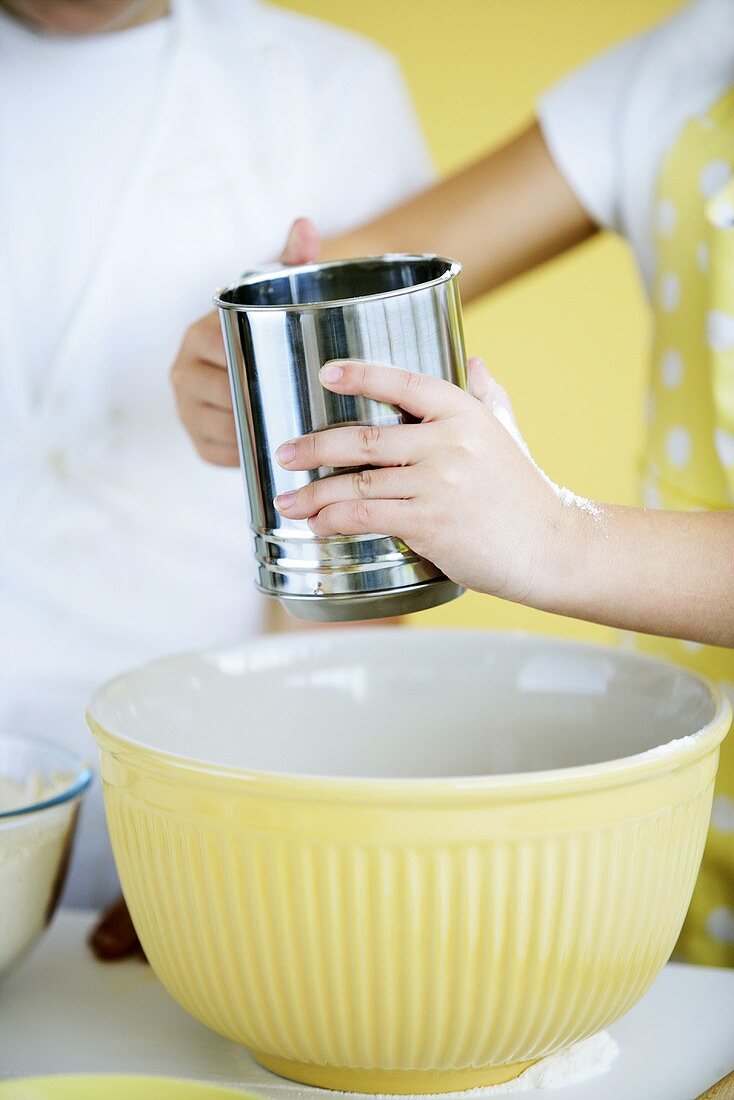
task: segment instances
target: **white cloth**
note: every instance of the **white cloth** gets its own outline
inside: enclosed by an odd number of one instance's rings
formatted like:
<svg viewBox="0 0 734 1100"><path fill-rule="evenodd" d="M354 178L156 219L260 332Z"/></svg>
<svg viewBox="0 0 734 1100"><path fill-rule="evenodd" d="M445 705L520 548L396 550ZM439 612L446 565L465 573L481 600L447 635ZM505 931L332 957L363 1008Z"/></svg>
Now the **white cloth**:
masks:
<svg viewBox="0 0 734 1100"><path fill-rule="evenodd" d="M649 290L654 274L654 193L661 162L686 122L712 104L734 81L734 0L697 0L649 31L627 40L565 78L540 99L537 115L552 157L584 207L598 224L624 234L633 246L645 284Z"/></svg>
<svg viewBox="0 0 734 1100"><path fill-rule="evenodd" d="M186 325L211 308L211 292L246 268L277 255L293 217L309 213L327 234L360 222L430 181L429 161L396 65L382 50L354 35L254 0L178 0L163 24L83 39L50 40L0 19L0 129L13 118L0 143L0 239L11 243L0 250L0 725L58 739L90 756L95 752L83 720L83 702L94 684L124 667L170 651L203 646L259 630L264 601L254 593L252 551L240 474L201 463L177 420L167 375ZM98 789L83 827L71 896L77 902L98 906L115 884L100 834ZM136 55L140 62L140 86L126 96L135 75Z"/></svg>
<svg viewBox="0 0 734 1100"><path fill-rule="evenodd" d="M121 34L104 34L74 38L34 33L0 14L0 164L8 167L0 175L0 211L7 262L14 284L13 304L19 336L19 351L34 399L38 399L51 359L105 240L105 233L137 152L146 117L154 107L157 87L162 78L172 20L159 19ZM53 292L44 302L43 323L38 324L38 291L53 272Z"/></svg>

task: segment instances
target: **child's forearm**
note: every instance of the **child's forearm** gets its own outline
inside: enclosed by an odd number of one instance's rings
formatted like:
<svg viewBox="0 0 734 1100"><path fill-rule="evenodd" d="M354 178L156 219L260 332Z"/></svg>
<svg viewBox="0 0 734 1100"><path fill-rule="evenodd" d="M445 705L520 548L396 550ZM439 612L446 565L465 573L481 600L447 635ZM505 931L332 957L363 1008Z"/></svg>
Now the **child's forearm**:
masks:
<svg viewBox="0 0 734 1100"><path fill-rule="evenodd" d="M621 628L697 641L722 646L734 646L734 512L702 513L652 511L614 506L601 506L598 515L575 509L574 532L539 598L531 601L544 609Z"/></svg>
<svg viewBox="0 0 734 1100"><path fill-rule="evenodd" d="M552 160L537 122L511 142L359 229L324 242L322 256L326 259L390 252L436 252L462 261L462 295L466 301L525 272L589 237L597 228L586 213Z"/></svg>
<svg viewBox="0 0 734 1100"><path fill-rule="evenodd" d="M514 421L508 398L478 360L469 360L467 393L442 380L374 364L344 362L328 364L321 372L322 383L333 392L367 397L399 406L419 421L366 434L357 426L343 426L284 443L277 453L279 463L291 471L353 466L357 470L315 480L298 490L275 498L278 509L291 520L306 520L318 536L376 533L399 537L418 554L437 564L447 576L466 587L553 612L614 626L734 647L734 513L669 513L588 503L555 486L534 463Z"/></svg>

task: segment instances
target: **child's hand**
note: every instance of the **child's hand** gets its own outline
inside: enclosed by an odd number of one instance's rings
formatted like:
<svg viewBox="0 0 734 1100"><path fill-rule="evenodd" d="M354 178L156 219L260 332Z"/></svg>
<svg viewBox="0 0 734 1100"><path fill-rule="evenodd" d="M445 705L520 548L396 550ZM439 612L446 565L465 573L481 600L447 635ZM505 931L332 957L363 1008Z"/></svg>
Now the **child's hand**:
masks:
<svg viewBox="0 0 734 1100"><path fill-rule="evenodd" d="M218 314L215 310L200 319L187 329L170 373L170 380L174 391L179 417L201 457L208 462L220 466L237 466L239 462L234 419L224 346ZM304 217L293 222L280 259L283 264L298 264L315 261L321 250L321 241L314 223Z"/></svg>
<svg viewBox="0 0 734 1100"><path fill-rule="evenodd" d="M480 360L468 363L469 393L438 379L391 368L356 362L330 363L322 371L322 383L333 392L364 396L400 406L423 422L381 428L352 425L322 431L281 445L277 458L287 470L308 470L320 467L357 467L354 472L321 479L275 500L280 512L292 519L307 519L317 535L376 533L400 537L417 553L438 565L451 579L472 588L547 610L626 629L683 638L721 646L734 646L734 512L669 512L593 504L557 487L534 464L517 430L506 393L489 378Z"/></svg>
<svg viewBox="0 0 734 1100"><path fill-rule="evenodd" d="M521 602L546 603L582 526L582 513L569 493L565 503L556 487L537 469L516 429L507 395L490 377L480 360L470 360L468 370L469 393L438 379L389 367L349 361L326 364L321 373L322 384L333 392L363 396L397 405L423 422L387 427L343 426L319 432L282 444L277 453L278 462L288 470L310 470L321 466L358 467L355 472L327 477L275 499L279 512L291 519L307 519L316 535L375 533L399 537L415 552L433 562L453 580L468 587Z"/></svg>
<svg viewBox="0 0 734 1100"><path fill-rule="evenodd" d="M299 265L318 261L322 252L322 244L319 232L314 222L307 218L301 216L292 223L282 252L279 258L281 263L288 265Z"/></svg>

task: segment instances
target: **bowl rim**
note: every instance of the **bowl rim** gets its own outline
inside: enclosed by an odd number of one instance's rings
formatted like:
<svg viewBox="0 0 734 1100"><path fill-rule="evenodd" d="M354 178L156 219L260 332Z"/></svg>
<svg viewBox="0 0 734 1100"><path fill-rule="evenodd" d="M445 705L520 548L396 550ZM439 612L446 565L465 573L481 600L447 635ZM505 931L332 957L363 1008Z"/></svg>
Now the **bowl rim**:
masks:
<svg viewBox="0 0 734 1100"><path fill-rule="evenodd" d="M599 789L648 778L679 769L713 750L726 736L732 721L732 707L723 689L707 678L671 661L636 652L630 653L604 643L585 642L522 631L484 630L480 628L421 628L416 632L423 636L444 637L447 633L473 638L533 640L579 652L610 653L638 663L672 668L704 685L711 699L714 713L704 727L643 752L596 763L526 772L440 777L387 777L320 775L269 771L216 763L159 749L107 727L94 712L109 690L144 669L191 658L220 658L253 645L264 648L285 644L317 644L357 636L354 629L345 628L317 634L273 634L239 642L175 654L136 666L98 686L86 706L86 720L101 750L136 757L135 767L152 774L160 774L161 764L195 783L215 777L221 785L242 788L243 781L258 792L297 800L310 799L331 801L406 802L494 797L512 799L544 798L552 794ZM393 637L396 627L371 627L368 636L378 642L380 635Z"/></svg>
<svg viewBox="0 0 734 1100"><path fill-rule="evenodd" d="M6 729L0 727L0 743L15 743L19 745L48 751L56 757L63 768L65 761L69 766L69 771L74 774L70 785L54 795L26 805L5 811L0 810L0 824L72 801L82 795L90 785L93 775L92 767L75 753L54 741Z"/></svg>
<svg viewBox="0 0 734 1100"><path fill-rule="evenodd" d="M269 264L246 272L237 281L218 288L212 296L213 303L221 310L246 313L270 313L286 311L309 311L339 308L344 306L389 299L438 286L457 278L463 268L460 262L435 253L384 253L322 262L318 261L296 265ZM245 305L224 300L224 296L244 286L274 278L359 264L380 262L386 266L390 263L433 260L446 264L446 270L437 277L404 287L344 298L317 301L258 305Z"/></svg>

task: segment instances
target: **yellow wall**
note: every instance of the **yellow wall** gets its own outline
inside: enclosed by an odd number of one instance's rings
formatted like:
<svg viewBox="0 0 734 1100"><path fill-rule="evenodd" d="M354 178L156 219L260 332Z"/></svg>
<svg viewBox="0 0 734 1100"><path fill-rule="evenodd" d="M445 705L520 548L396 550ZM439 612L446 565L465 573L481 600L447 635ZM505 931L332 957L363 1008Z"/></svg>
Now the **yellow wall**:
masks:
<svg viewBox="0 0 734 1100"><path fill-rule="evenodd" d="M642 433L647 319L632 262L623 243L606 236L466 310L467 349L481 355L510 392L523 431L539 464L558 482L595 499L635 503L637 459ZM678 6L675 0L281 0L284 6L349 27L385 45L400 58L439 169L452 170L520 127L530 115L537 95L564 72L620 38L644 28ZM451 605L416 617L413 623L531 629L604 640L612 632L471 594Z"/></svg>

